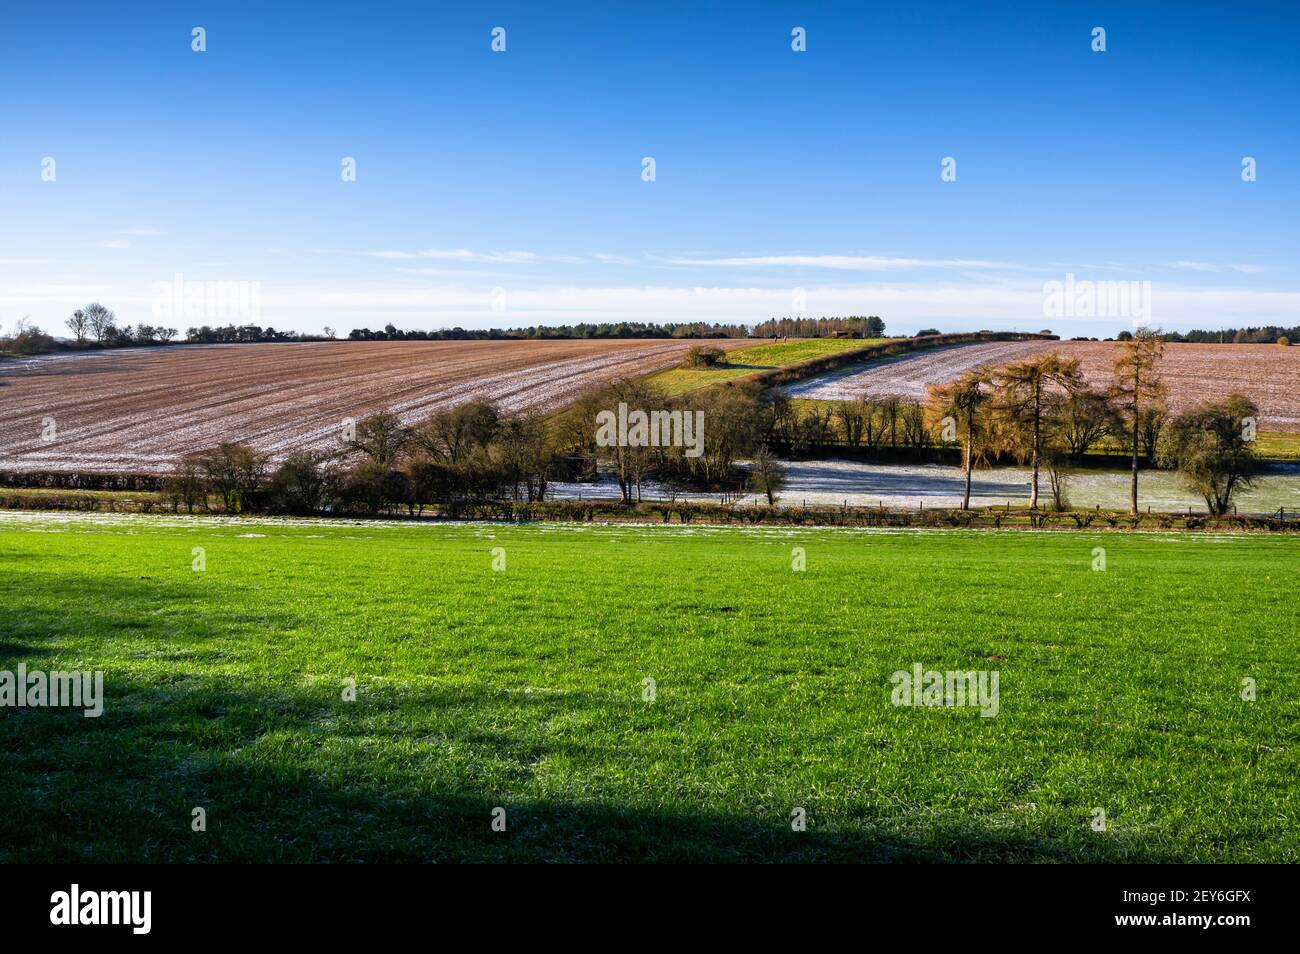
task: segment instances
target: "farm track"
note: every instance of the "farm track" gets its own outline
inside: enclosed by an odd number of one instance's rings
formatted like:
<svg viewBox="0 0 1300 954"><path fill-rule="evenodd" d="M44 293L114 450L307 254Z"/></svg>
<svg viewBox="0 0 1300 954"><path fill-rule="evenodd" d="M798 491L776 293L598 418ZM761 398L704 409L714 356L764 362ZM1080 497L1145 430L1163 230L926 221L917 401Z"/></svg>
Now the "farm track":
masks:
<svg viewBox="0 0 1300 954"><path fill-rule="evenodd" d="M1029 341L962 345L892 358L839 370L787 386L792 398L837 400L894 395L913 401L925 400L928 386L949 381L976 367L994 367L1053 351L1068 357L1079 357L1085 378L1093 385L1104 386L1113 381L1112 366L1122 346L1112 342ZM1286 348L1273 345L1211 345L1174 343L1167 345L1160 370L1168 389L1170 406L1174 411L1236 391L1251 397L1260 407L1260 427L1274 431L1300 432L1300 348Z"/></svg>
<svg viewBox="0 0 1300 954"><path fill-rule="evenodd" d="M166 472L181 455L223 441L244 441L279 458L294 450L334 446L343 420L391 409L410 425L436 411L476 398L491 398L507 411L550 410L564 404L581 390L616 378L638 376L674 365L694 342L657 340L567 341L369 342L191 346L60 355L0 364L0 469ZM46 419L54 421L55 438L42 440ZM720 342L726 349L753 342Z"/></svg>

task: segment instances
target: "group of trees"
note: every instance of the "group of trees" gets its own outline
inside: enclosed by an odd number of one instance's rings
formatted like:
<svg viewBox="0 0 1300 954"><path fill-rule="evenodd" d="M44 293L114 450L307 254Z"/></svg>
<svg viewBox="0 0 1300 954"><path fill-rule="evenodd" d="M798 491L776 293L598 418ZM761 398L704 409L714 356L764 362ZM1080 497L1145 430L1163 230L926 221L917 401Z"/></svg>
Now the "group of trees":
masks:
<svg viewBox="0 0 1300 954"><path fill-rule="evenodd" d="M217 508L230 512L253 510L300 515L326 512L378 514L401 508L416 516L432 504L453 515L461 504L491 500L543 502L553 479L593 476L603 466L617 478L624 502L640 502L643 484L652 478L670 485L739 489L745 478L736 461L760 451L766 455L755 470L754 488L774 498L784 482L780 466L764 447L772 426L771 403L758 387L728 387L699 391L690 400L670 398L641 380L614 382L586 393L564 413L548 418L529 413L506 414L490 401L476 400L439 412L414 425L406 425L391 411L370 415L344 430L336 447L320 452L297 451L273 467L269 457L243 444L226 443L185 456L163 485L163 495L177 511ZM677 439L654 443L600 441L598 422L603 412L616 413L620 407L675 416Z"/></svg>
<svg viewBox="0 0 1300 954"><path fill-rule="evenodd" d="M64 322L76 347L116 347L166 345L179 339L177 329L143 323L118 325L116 314L102 303L94 302L74 311ZM184 339L187 343L240 343L329 340L335 333L327 327L323 336L279 331L273 328L251 324L238 326L231 324L215 327L206 325L187 329ZM19 354L33 354L53 350L57 345L56 340L24 318L20 320L14 334L0 340L0 349Z"/></svg>
<svg viewBox="0 0 1300 954"><path fill-rule="evenodd" d="M652 478L667 485L733 491L743 488L745 480L736 462L765 449L773 434L773 403L771 393L756 385L738 384L697 390L681 396L671 397L645 380L619 380L585 393L558 419L557 440L567 454L605 466L617 480L623 502L640 502L644 483ZM653 424L640 438L630 427L627 441L603 441L599 424L602 415L619 415L621 409L645 414L651 421L666 422L655 432Z"/></svg>
<svg viewBox="0 0 1300 954"><path fill-rule="evenodd" d="M185 456L162 488L174 509L209 508L215 501L226 511L260 510L298 515L326 512L378 514L401 506L417 516L430 503L453 509L460 499L544 500L548 480L557 467L558 450L539 416L503 414L490 402L472 401L436 414L414 426L404 425L396 414L382 411L342 428L338 445L325 451L295 451L273 468L268 456L242 444L226 443Z"/></svg>
<svg viewBox="0 0 1300 954"><path fill-rule="evenodd" d="M347 337L351 340L535 340L562 339L623 339L740 338L751 336L747 325L698 322L679 323L603 322L553 326L534 326L504 329L466 329L459 327L431 331L413 330L405 331L389 323L381 331L367 328L353 329Z"/></svg>
<svg viewBox="0 0 1300 954"><path fill-rule="evenodd" d="M829 337L837 334L868 338L884 337L885 324L879 317L847 317L795 318L772 319L753 325L706 322L673 323L617 322L585 323L554 326L536 326L502 329L466 329L458 327L433 331L403 330L390 323L381 330L366 328L353 329L347 337L352 340L457 340L632 339L647 338L651 339Z"/></svg>
<svg viewBox="0 0 1300 954"><path fill-rule="evenodd" d="M1258 466L1253 444L1256 405L1238 394L1192 408L1170 419L1166 401L1166 388L1157 371L1165 342L1158 332L1141 331L1126 340L1123 353L1114 361L1114 382L1105 390L1086 384L1077 359L1067 359L1054 352L994 370L973 369L948 384L932 386L926 406L928 420L945 430L944 439L960 442L965 483L962 509L969 509L972 467L992 456L1005 454L1030 467L1030 509L1038 509L1040 471L1046 468L1055 509L1066 509L1063 466L1106 435L1124 436L1131 456L1130 514L1138 513L1138 471L1142 456L1181 473L1188 486L1203 497L1211 514L1222 515L1229 509L1233 492L1252 483Z"/></svg>
<svg viewBox="0 0 1300 954"><path fill-rule="evenodd" d="M17 355L35 355L54 348L54 339L32 323L28 316L16 320L14 332L9 335L0 336L0 352L6 352Z"/></svg>
<svg viewBox="0 0 1300 954"><path fill-rule="evenodd" d="M269 326L264 328L255 324L238 325L230 324L216 327L206 325L187 328L185 340L189 343L251 343L331 340L334 336L334 330L326 326L323 336L293 332L279 331Z"/></svg>
<svg viewBox="0 0 1300 954"><path fill-rule="evenodd" d="M1209 343L1231 343L1278 344L1287 345L1300 340L1300 325L1291 327L1274 326L1250 327L1239 329L1227 329L1215 331L1194 330L1185 333L1171 332L1163 334L1164 340L1172 342Z"/></svg>
<svg viewBox="0 0 1300 954"><path fill-rule="evenodd" d="M782 392L778 391L772 395L773 421L772 442L788 448L796 455L819 449L829 444L841 442L849 447L875 451L884 448L922 450L935 445L936 439L925 419L921 405L896 396L864 396L854 400L844 400L831 405L817 404L803 411Z"/></svg>
<svg viewBox="0 0 1300 954"><path fill-rule="evenodd" d="M118 347L170 343L178 333L174 329L140 323L133 327L126 325L119 326L113 311L100 303L95 302L75 310L64 322L71 333L76 346ZM28 318L18 320L14 334L0 339L0 350L22 355L37 354L53 350L59 345L53 337L31 323Z"/></svg>
<svg viewBox="0 0 1300 954"><path fill-rule="evenodd" d="M752 328L752 336L762 338L805 337L831 337L837 334L863 338L884 338L885 322L879 316L850 316L848 317L788 318L771 319L757 324Z"/></svg>
<svg viewBox="0 0 1300 954"><path fill-rule="evenodd" d="M94 302L74 311L65 321L65 326L72 332L76 345L84 345L92 341L104 347L118 347L169 343L179 334L175 329L141 323L134 326L117 324L115 312L100 303Z"/></svg>

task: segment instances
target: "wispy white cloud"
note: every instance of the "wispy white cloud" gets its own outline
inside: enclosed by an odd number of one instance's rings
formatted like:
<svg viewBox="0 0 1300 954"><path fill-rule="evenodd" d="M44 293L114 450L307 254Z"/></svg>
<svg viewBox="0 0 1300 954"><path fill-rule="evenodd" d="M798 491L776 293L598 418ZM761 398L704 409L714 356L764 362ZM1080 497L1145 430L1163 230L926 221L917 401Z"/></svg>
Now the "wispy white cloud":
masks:
<svg viewBox="0 0 1300 954"><path fill-rule="evenodd" d="M924 259L904 257L863 256L851 255L780 255L713 258L673 257L662 260L673 265L719 267L806 267L858 271L888 271L914 269L1016 269L1023 267L1012 263L997 261L956 259Z"/></svg>
<svg viewBox="0 0 1300 954"><path fill-rule="evenodd" d="M110 239L96 242L97 247L108 249L126 249L131 247L131 240L123 239Z"/></svg>
<svg viewBox="0 0 1300 954"><path fill-rule="evenodd" d="M1228 271L1242 273L1252 274L1264 272L1266 269L1262 266L1246 264L1222 264L1191 260L1181 260L1170 263L1169 267L1186 270L1205 272L1219 273Z"/></svg>
<svg viewBox="0 0 1300 954"><path fill-rule="evenodd" d="M465 262L504 263L528 263L537 261L538 257L534 252L516 250L501 252L478 252L467 249L425 249L412 251L392 250L375 251L363 253L370 257L394 260L435 260Z"/></svg>
<svg viewBox="0 0 1300 954"><path fill-rule="evenodd" d="M670 313L677 320L757 321L774 316L795 314L791 289L729 286L627 285L588 287L492 282L504 289L508 320L523 323L603 317L612 320L661 320ZM803 289L807 314L881 314L893 328L915 321L942 321L953 327L982 327L993 321L1043 324L1043 283L1026 280L993 284L956 280L902 281L809 286ZM397 285L382 282L293 284L262 281L262 305L267 319L279 326L287 317L306 327L314 327L313 310L334 310L347 313L330 321L398 318L428 326L448 321L501 325L502 315L493 311L492 290L480 275L478 281ZM1300 311L1300 291L1205 288L1158 282L1153 289L1152 319L1166 327L1185 326L1214 327L1227 323L1273 324ZM88 300L99 299L111 304L125 320L149 320L152 284L125 285L0 280L0 300L41 320L51 320ZM1080 319L1054 319L1064 326Z"/></svg>

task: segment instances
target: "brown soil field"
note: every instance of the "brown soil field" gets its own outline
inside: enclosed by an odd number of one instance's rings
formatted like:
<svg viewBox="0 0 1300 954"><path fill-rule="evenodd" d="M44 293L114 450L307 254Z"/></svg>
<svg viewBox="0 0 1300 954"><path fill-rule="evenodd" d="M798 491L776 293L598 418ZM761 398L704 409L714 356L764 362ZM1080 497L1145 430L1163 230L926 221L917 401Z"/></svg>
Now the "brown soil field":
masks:
<svg viewBox="0 0 1300 954"><path fill-rule="evenodd" d="M493 399L505 410L549 410L565 404L584 388L618 378L637 376L674 366L694 342L687 340L568 340L560 341L344 342L181 346L54 355L0 362L0 469L166 473L180 455L225 441L244 441L279 458L295 449L336 447L344 420L390 409L411 424L437 410L477 397ZM755 343L742 340L711 342L727 349ZM53 438L45 441L48 423L53 422Z"/></svg>
<svg viewBox="0 0 1300 954"><path fill-rule="evenodd" d="M1123 346L1114 342L1037 342L996 342L939 349L847 368L789 386L786 391L796 398L837 400L893 394L912 400L924 400L929 385L951 380L970 368L997 366L1052 351L1080 359L1086 378L1096 386L1112 382L1112 367ZM1168 401L1173 411L1236 391L1251 397L1260 407L1260 428L1300 433L1300 348L1271 345L1225 345L1169 343L1166 347L1160 370L1168 391Z"/></svg>

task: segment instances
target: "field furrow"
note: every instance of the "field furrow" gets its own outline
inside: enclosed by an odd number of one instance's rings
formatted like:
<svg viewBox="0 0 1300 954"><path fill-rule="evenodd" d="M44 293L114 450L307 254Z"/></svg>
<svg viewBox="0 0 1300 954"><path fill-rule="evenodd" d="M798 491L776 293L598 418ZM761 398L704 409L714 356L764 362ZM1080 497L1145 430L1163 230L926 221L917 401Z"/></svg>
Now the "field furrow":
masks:
<svg viewBox="0 0 1300 954"><path fill-rule="evenodd" d="M1080 359L1084 376L1092 385L1104 387L1113 381L1112 367L1123 346L1114 342L1031 341L984 343L943 348L847 367L788 386L790 396L805 399L838 400L894 395L913 401L924 400L930 385L950 381L969 370L980 367L991 368L1052 351ZM1251 397L1260 407L1260 426L1271 430L1300 432L1300 349L1273 345L1213 345L1168 343L1160 369L1173 411L1235 391Z"/></svg>
<svg viewBox="0 0 1300 954"><path fill-rule="evenodd" d="M410 424L440 409L477 398L491 398L507 411L554 409L583 389L617 378L647 374L676 364L693 342L684 340L571 340L562 341L364 342L194 346L56 355L0 365L0 469L165 472L183 454L224 441L244 441L279 458L296 449L319 449L335 444L344 420L390 409ZM721 342L723 348L746 342Z"/></svg>

